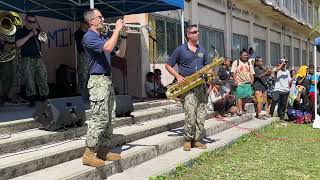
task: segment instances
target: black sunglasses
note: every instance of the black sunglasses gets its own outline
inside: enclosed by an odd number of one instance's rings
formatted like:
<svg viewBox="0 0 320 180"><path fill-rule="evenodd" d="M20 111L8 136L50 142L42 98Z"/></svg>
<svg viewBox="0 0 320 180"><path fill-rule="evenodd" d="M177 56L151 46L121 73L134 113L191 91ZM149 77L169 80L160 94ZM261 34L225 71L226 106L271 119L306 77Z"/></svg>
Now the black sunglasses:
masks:
<svg viewBox="0 0 320 180"><path fill-rule="evenodd" d="M189 34L196 34L200 32L198 31L193 31L189 32Z"/></svg>
<svg viewBox="0 0 320 180"><path fill-rule="evenodd" d="M35 21L27 20L27 22L31 24L35 24L37 22Z"/></svg>

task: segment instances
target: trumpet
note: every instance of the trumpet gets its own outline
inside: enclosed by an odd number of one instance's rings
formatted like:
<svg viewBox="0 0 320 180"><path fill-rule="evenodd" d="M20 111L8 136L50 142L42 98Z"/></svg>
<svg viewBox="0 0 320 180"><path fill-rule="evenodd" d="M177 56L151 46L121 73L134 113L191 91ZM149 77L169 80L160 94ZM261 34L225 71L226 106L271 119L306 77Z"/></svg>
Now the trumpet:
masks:
<svg viewBox="0 0 320 180"><path fill-rule="evenodd" d="M46 32L40 32L38 35L38 40L42 42L47 43L48 40L48 36Z"/></svg>
<svg viewBox="0 0 320 180"><path fill-rule="evenodd" d="M142 33L142 28L148 28L148 26L146 25L129 24L125 24L123 27L122 32L125 33L133 33L138 34ZM115 29L116 24L114 23L103 23L103 28L101 30L103 35L104 34L105 34L110 31L113 32Z"/></svg>

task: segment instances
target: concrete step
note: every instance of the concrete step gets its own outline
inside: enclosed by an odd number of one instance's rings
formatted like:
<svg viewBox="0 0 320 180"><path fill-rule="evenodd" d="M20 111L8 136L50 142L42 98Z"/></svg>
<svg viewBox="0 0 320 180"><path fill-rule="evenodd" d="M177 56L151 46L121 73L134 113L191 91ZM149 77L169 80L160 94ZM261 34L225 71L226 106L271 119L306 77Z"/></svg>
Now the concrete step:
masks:
<svg viewBox="0 0 320 180"><path fill-rule="evenodd" d="M30 107L28 107L28 103L17 104L11 103L5 103L5 105L0 107L0 112L18 111L20 111L30 109Z"/></svg>
<svg viewBox="0 0 320 180"><path fill-rule="evenodd" d="M20 132L26 130L33 129L39 127L39 123L38 123L32 118L33 112L37 109L35 108L29 108L28 110L11 112L1 113L0 120L0 130L1 134L9 134L15 132ZM162 106L173 104L176 104L176 102L172 100L151 100L153 101L142 102L138 102L133 104L134 108L134 111L142 110L144 109ZM90 110L86 110L86 117L90 116Z"/></svg>
<svg viewBox="0 0 320 180"><path fill-rule="evenodd" d="M98 169L82 165L80 158L61 163L56 163L58 165L37 171L37 169L29 166L36 164L34 163L27 163L24 161L15 162L19 159L23 158L27 160L31 158L22 157L20 158L15 157L12 161L17 163L15 164L11 163L10 164L10 159L6 160L0 164L0 172L6 177L10 177L19 176L25 174L27 175L16 178L25 180L30 179L76 179L80 180L95 179L103 179L114 174L122 172L127 169L135 166L178 148L182 146L184 142L183 133L183 127L173 129L151 136L144 138L113 148L112 151L121 153L122 157L121 161L111 162L106 162L105 167ZM221 132L238 124L245 122L253 118L253 114L247 114L240 117L233 117L228 120L228 122L210 119L205 122L205 132L207 138L215 134ZM208 142L219 141L209 138L204 139ZM56 160L57 156L49 159ZM26 174L28 170L29 172L36 171L32 173ZM58 155L57 150L52 150ZM68 166L68 171L64 170ZM48 161L44 161L43 163L48 163ZM180 118L184 118L182 114ZM34 160L30 162L38 162ZM116 131L115 134L119 134Z"/></svg>
<svg viewBox="0 0 320 180"><path fill-rule="evenodd" d="M235 142L239 138L244 135L249 133L253 130L261 128L272 123L277 118L271 118L267 120L263 120L254 119L244 123L240 124L239 127L234 127L226 130L220 133L215 134L207 138L214 140L210 143L206 143L208 148L206 150L194 149L190 152L185 152L180 149L176 149L167 153L145 162L137 166L128 169L121 173L115 174L107 178L109 180L123 180L127 179L134 180L147 180L149 177L161 175L166 175L175 172L177 166L180 165L192 166L193 160L198 157L203 153L207 151L212 151L227 147ZM251 130L245 130L241 128L247 128Z"/></svg>
<svg viewBox="0 0 320 180"><path fill-rule="evenodd" d="M81 157L84 151L85 145L85 137L80 137L82 138L58 142L59 143L48 144L40 147L36 147L26 150L14 153L4 154L0 156L0 174L6 179L14 177L59 164L68 161ZM183 126L184 122L184 113L162 118L155 120L129 126L121 127L114 129L114 133L112 138L111 147L115 147L150 136L166 131L179 127Z"/></svg>
<svg viewBox="0 0 320 180"><path fill-rule="evenodd" d="M0 138L0 155L6 153L11 153L27 149L31 147L62 141L82 136L86 134L86 126L76 128L70 128L72 129L56 132L52 132L36 129L31 129L20 132L9 134L5 137ZM182 113L182 107L176 104L167 105L145 109L146 110L139 110L132 113L132 117L126 117L118 118L115 122L114 127L118 127L128 125L137 124L152 120L169 116L176 114Z"/></svg>

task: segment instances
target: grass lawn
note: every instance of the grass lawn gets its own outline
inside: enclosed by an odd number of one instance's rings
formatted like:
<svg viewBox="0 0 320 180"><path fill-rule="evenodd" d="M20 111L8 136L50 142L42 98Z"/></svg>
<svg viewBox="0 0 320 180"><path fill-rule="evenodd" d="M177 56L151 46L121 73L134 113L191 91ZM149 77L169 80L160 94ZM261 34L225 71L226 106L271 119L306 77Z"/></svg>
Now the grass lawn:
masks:
<svg viewBox="0 0 320 180"><path fill-rule="evenodd" d="M182 166L178 166L176 174L169 176L159 176L155 178L149 178L159 180L163 179L182 180L195 180L199 179L203 180L216 179L320 179L320 129L313 129L311 125L298 125L290 123L277 122L257 132L263 138L257 138L256 134L252 133L239 139L236 143L225 149L213 152L205 153L195 160L193 167L189 168Z"/></svg>

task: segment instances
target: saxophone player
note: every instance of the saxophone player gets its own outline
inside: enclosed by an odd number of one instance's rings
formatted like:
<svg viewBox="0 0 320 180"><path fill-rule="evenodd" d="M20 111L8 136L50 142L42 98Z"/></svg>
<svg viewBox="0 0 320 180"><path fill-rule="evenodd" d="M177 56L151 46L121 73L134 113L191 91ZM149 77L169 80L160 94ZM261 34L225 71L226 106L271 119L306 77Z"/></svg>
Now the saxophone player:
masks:
<svg viewBox="0 0 320 180"><path fill-rule="evenodd" d="M21 47L21 55L24 69L24 73L26 80L26 94L30 102L30 106L35 106L35 99L37 92L36 87L36 83L39 89L40 99L43 101L47 99L49 92L47 81L47 70L45 65L42 59L41 50L41 44L39 39L38 41L38 36L39 30L36 29L37 25L36 17L32 14L26 14L25 24L22 28L17 31L16 36L16 46L17 48Z"/></svg>
<svg viewBox="0 0 320 180"><path fill-rule="evenodd" d="M192 75L203 67L208 64L207 58L207 53L205 49L201 46L197 44L199 37L199 31L196 25L192 25L186 28L186 34L187 42L177 47L171 56L166 63L165 67L169 73L173 75L178 82L182 82L186 80L185 77ZM206 93L206 88L205 83L189 91L181 96L182 101L185 113L184 137L185 141L183 148L184 151L190 151L192 147L203 149L207 149L206 145L202 142L202 133L204 126L205 119L207 114L207 103L208 99ZM175 71L174 66L178 64L179 72Z"/></svg>

